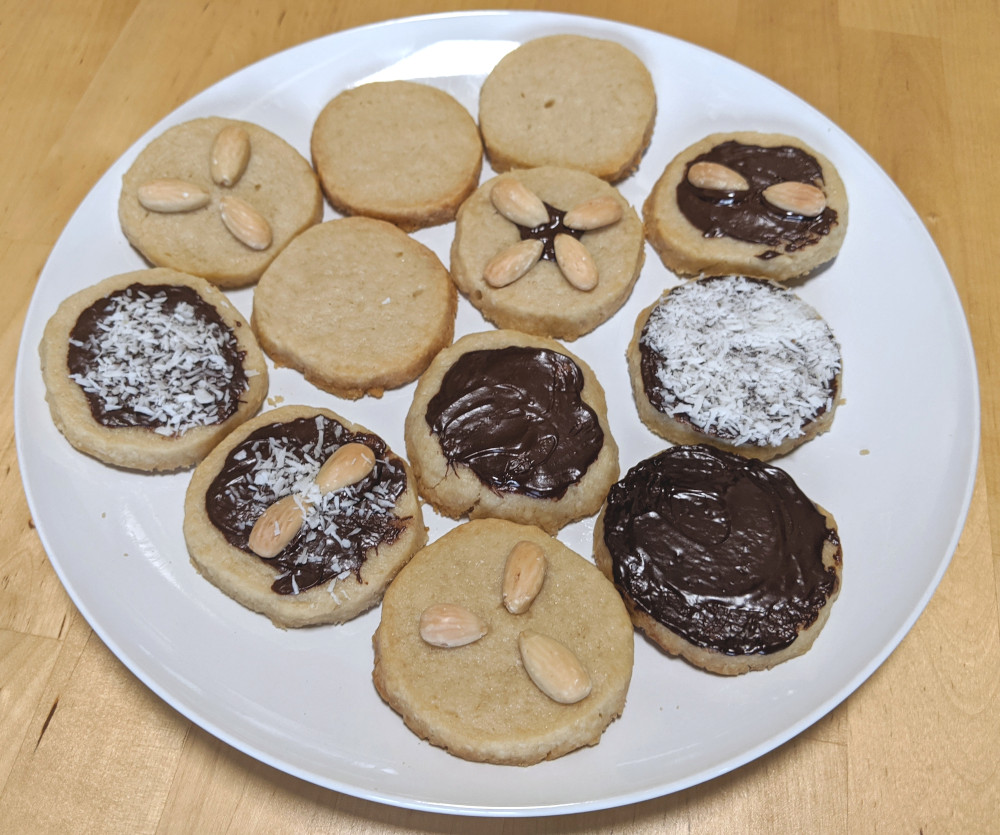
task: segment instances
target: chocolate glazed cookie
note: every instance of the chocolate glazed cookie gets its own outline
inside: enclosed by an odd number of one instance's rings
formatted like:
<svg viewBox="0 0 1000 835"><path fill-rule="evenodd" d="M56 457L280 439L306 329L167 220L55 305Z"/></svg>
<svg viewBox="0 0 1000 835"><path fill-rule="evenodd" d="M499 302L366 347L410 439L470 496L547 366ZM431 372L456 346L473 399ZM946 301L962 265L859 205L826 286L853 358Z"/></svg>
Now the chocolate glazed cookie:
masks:
<svg viewBox="0 0 1000 835"><path fill-rule="evenodd" d="M842 549L833 517L806 497L788 474L774 466L702 445L673 447L636 465L611 490L595 530L596 563L622 592L635 624L667 652L681 655L695 665L720 674L735 674L771 667L808 650L826 621L841 584Z"/></svg>
<svg viewBox="0 0 1000 835"><path fill-rule="evenodd" d="M617 448L608 427L604 393L589 367L553 340L505 330L468 335L440 353L419 381L405 425L407 450L423 497L448 517L497 517L537 525L551 534L569 522L595 513L617 475Z"/></svg>

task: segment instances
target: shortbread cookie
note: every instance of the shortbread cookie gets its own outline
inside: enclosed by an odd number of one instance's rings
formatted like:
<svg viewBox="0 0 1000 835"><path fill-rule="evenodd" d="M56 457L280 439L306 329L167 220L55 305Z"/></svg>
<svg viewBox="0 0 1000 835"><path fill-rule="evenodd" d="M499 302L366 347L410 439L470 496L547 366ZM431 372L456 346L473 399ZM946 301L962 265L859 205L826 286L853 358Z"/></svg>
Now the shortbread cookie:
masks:
<svg viewBox="0 0 1000 835"><path fill-rule="evenodd" d="M639 315L627 356L634 397L640 418L652 431L677 444L705 442L730 451L765 460L784 454L830 428L842 390L841 350L830 328L814 309L780 284L760 279L730 276L695 280L673 288Z"/></svg>
<svg viewBox="0 0 1000 835"><path fill-rule="evenodd" d="M261 344L277 365L296 368L314 385L342 397L380 396L383 392L414 380L440 349L452 341L458 296L447 271L434 252L386 221L357 217L327 221L304 232L270 266L255 289L251 322Z"/></svg>
<svg viewBox="0 0 1000 835"><path fill-rule="evenodd" d="M599 742L605 728L623 711L633 665L634 630L618 592L591 563L537 528L499 520L478 520L461 525L419 552L396 578L386 594L374 640L375 661L373 678L379 693L417 735L467 760L526 766ZM523 611L503 596L508 558L514 549L540 567L540 589ZM538 659L537 647L548 639L556 640L570 655L564 663ZM465 628L466 611L480 626L474 633ZM527 639L526 661L519 646ZM483 632L477 640L456 645ZM567 674L578 665L576 678Z"/></svg>
<svg viewBox="0 0 1000 835"><path fill-rule="evenodd" d="M379 436L325 409L287 405L260 415L231 434L196 468L185 497L184 534L193 565L207 579L243 606L265 615L282 628L344 622L378 604L388 583L427 539L420 508L406 462L393 453ZM347 477L331 481L330 467L320 467L340 452L340 460L361 447L367 467L347 471ZM289 516L272 514L285 505Z"/></svg>
<svg viewBox="0 0 1000 835"><path fill-rule="evenodd" d="M769 668L808 651L825 624L841 587L842 549L834 517L808 499L786 472L774 466L702 445L673 447L636 465L612 488L594 529L595 562L622 594L636 626L663 649L713 673L731 675Z"/></svg>
<svg viewBox="0 0 1000 835"><path fill-rule="evenodd" d="M652 135L656 109L656 94L651 75L640 59L626 47L611 41L575 35L554 35L526 42L504 57L489 74L480 91L479 122L490 163L496 172L549 165L582 169L611 182L617 182L634 172Z"/></svg>
<svg viewBox="0 0 1000 835"><path fill-rule="evenodd" d="M55 424L74 447L109 464L146 471L165 471L191 466L201 460L220 439L259 410L268 389L268 375L264 357L246 321L218 289L205 280L161 267L112 276L67 298L48 321L39 350L47 400Z"/></svg>
<svg viewBox="0 0 1000 835"><path fill-rule="evenodd" d="M324 107L314 125L311 142L312 157L325 194L335 209L344 214L370 216L395 223L407 231L453 220L459 205L478 184L482 161L482 144L476 123L466 109L448 93L429 85L407 81L372 82L342 92Z"/></svg>
<svg viewBox="0 0 1000 835"><path fill-rule="evenodd" d="M420 378L405 423L406 445L422 497L449 517L497 517L539 526L551 534L570 522L596 513L618 473L618 450L608 424L604 392L589 366L555 341L506 329L467 335L440 353Z"/></svg>
<svg viewBox="0 0 1000 835"><path fill-rule="evenodd" d="M779 134L739 132L714 134L692 145L671 161L647 198L643 211L646 236L667 267L680 275L739 275L785 280L810 273L836 256L846 235L848 219L848 202L844 184L831 162L797 138Z"/></svg>
<svg viewBox="0 0 1000 835"><path fill-rule="evenodd" d="M643 226L636 212L613 186L586 172L552 166L505 173L484 183L460 208L451 253L451 276L462 293L492 322L499 326L569 340L585 334L612 316L628 299L644 261Z"/></svg>
<svg viewBox="0 0 1000 835"><path fill-rule="evenodd" d="M139 155L124 176L119 202L119 219L126 238L152 265L169 267L204 277L225 289L253 283L294 236L322 219L323 203L318 182L308 161L284 140L259 125L237 120L212 117L197 119L175 126L151 142Z"/></svg>

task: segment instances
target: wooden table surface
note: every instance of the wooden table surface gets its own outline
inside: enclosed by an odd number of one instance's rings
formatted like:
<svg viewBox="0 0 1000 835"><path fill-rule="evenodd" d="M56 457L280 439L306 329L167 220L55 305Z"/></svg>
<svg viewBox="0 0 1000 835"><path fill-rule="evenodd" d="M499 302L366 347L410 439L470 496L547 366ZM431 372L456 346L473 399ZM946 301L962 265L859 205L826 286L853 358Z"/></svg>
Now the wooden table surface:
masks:
<svg viewBox="0 0 1000 835"><path fill-rule="evenodd" d="M72 212L111 163L156 122L194 94L252 62L320 35L394 17L475 8L466 2L219 0L2 1L0 8L0 276L4 294L0 312L0 489L0 832L491 832L874 832L944 833L1000 831L1000 635L997 610L1000 467L998 332L1000 243L998 82L1000 78L1000 11L996 2L928 0L799 0L635 0L520 3L520 7L602 16L660 31L709 48L768 76L815 106L859 142L894 179L922 218L947 262L968 316L978 356L984 427L977 483L964 535L937 592L902 644L859 690L829 715L785 745L736 771L685 791L618 809L537 820L467 819L389 807L322 789L265 766L218 741L159 700L110 653L77 612L47 561L26 506L14 444L13 407L14 370L22 324L40 269Z"/></svg>

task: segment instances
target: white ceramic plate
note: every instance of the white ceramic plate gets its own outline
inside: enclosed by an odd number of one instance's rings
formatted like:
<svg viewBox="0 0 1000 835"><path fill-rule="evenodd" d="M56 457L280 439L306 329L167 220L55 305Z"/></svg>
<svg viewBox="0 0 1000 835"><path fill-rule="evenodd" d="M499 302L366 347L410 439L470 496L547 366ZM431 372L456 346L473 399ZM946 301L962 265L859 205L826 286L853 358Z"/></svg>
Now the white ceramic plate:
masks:
<svg viewBox="0 0 1000 835"><path fill-rule="evenodd" d="M112 166L70 220L41 275L24 329L16 380L16 434L25 488L41 541L74 602L107 645L146 684L188 718L237 748L286 772L352 795L406 807L479 815L540 815L612 807L686 788L754 759L800 732L846 698L892 651L925 606L954 552L970 499L978 447L978 394L971 340L956 291L928 233L893 183L853 141L801 100L747 69L709 52L652 32L589 18L520 12L459 14L410 19L338 33L273 56L226 79L179 108ZM49 419L36 351L44 324L65 295L108 276L144 266L118 228L116 209L120 177L142 147L169 125L208 114L240 117L268 126L307 155L311 124L323 105L343 88L371 79L415 78L442 87L476 114L479 84L498 59L521 41L562 31L618 40L640 56L656 79L659 115L649 152L620 190L638 208L673 154L711 131L751 129L796 134L834 161L850 192L850 228L842 252L831 267L796 290L826 318L843 344L846 398L831 431L780 462L812 498L836 514L845 550L844 588L823 633L808 654L768 672L729 679L710 675L661 654L639 636L627 707L596 747L526 769L466 763L417 739L379 698L371 682L371 636L380 618L377 610L344 626L285 632L237 605L197 575L189 563L182 537L182 498L190 474L153 476L116 471L72 450ZM664 446L636 420L623 355L637 313L676 281L651 251L628 306L572 348L592 364L606 389L623 470ZM403 452L402 424L413 386L357 402L340 402L316 390L295 373L281 369L272 376L271 394L292 402L327 405L381 433L397 451ZM591 554L592 520L566 528L561 537L581 554ZM447 263L452 225L416 233ZM458 317L459 334L489 327L464 300ZM452 526L428 511L432 538ZM253 291L231 294L248 315Z"/></svg>

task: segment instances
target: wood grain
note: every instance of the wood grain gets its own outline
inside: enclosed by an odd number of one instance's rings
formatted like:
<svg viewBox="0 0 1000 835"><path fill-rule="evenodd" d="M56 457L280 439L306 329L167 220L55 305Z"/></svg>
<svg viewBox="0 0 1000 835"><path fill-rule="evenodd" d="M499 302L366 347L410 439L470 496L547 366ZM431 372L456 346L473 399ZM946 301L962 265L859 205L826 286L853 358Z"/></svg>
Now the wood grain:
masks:
<svg viewBox="0 0 1000 835"><path fill-rule="evenodd" d="M21 327L38 274L72 212L109 165L154 123L193 95L253 61L332 31L406 15L476 8L469 2L214 0L112 0L87 5L71 0L28 3L0 1L0 274L4 301L0 308L0 492L0 832L166 833L171 832L489 833L894 832L996 832L1000 797L1000 620L997 603L1000 592L1000 437L997 402L1000 391L1000 280L1000 224L997 83L1000 73L996 2L929 0L851 0L688 3L670 0L491 3L493 8L534 8L614 18L682 38L735 59L790 89L838 123L881 164L916 208L944 256L968 316L978 356L983 412L982 454L969 521L950 568L923 615L890 659L838 709L786 745L735 772L674 795L604 812L525 821L463 819L386 807L312 786L244 756L186 721L136 680L101 643L74 608L46 559L22 492L13 435L13 379Z"/></svg>

